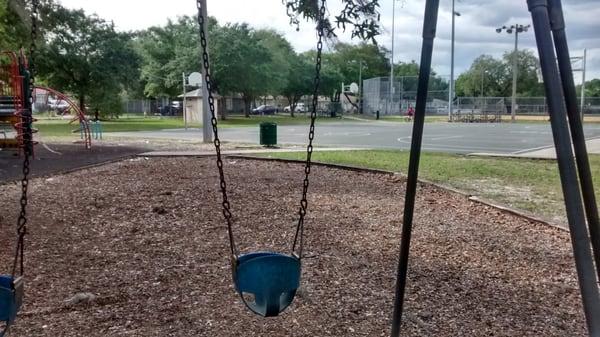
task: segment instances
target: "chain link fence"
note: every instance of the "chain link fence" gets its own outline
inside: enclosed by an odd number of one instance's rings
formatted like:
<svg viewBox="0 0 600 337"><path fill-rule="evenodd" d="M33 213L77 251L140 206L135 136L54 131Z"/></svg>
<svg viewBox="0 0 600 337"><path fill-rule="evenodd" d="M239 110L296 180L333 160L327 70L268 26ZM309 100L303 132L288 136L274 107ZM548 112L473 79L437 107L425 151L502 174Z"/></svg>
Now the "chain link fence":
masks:
<svg viewBox="0 0 600 337"><path fill-rule="evenodd" d="M516 99L517 109L516 113L519 115L548 115L548 110L547 101L545 97L519 97ZM584 99L583 110L584 114L589 115L600 115L600 97L589 97ZM509 113L510 112L511 98L506 98ZM578 106L581 106L581 97L578 97Z"/></svg>
<svg viewBox="0 0 600 337"><path fill-rule="evenodd" d="M401 76L393 79L393 89L390 90L390 77L380 77L364 80L362 91L363 96L362 109L363 113L373 115L377 114L378 110L381 115L404 115L410 107L414 107L416 103L416 97L418 82L418 76ZM432 76L430 80L427 108L427 114L448 114L448 96L449 98L448 85L449 82L445 76Z"/></svg>
<svg viewBox="0 0 600 337"><path fill-rule="evenodd" d="M401 76L394 79L393 88L390 88L390 77L380 77L363 80L362 94L363 98L362 105L362 111L366 114L374 115L378 112L382 115L405 115L410 107L415 107L418 81L418 76ZM453 108L456 115L462 118L467 115L472 119L496 120L502 116L511 114L512 104L512 97L456 97L453 102ZM448 101L449 94L448 89L449 79L445 76L431 76L426 110L427 114L448 115ZM547 101L545 97L518 97L516 101L517 115L548 115ZM583 112L587 115L600 115L600 97L587 97L583 105ZM582 98L578 98L579 106Z"/></svg>

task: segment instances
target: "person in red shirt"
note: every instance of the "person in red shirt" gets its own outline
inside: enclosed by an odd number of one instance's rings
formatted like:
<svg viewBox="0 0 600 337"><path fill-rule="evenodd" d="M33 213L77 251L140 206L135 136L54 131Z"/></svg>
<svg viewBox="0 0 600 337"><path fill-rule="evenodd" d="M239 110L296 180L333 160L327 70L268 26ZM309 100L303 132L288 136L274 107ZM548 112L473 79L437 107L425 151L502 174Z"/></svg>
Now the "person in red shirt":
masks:
<svg viewBox="0 0 600 337"><path fill-rule="evenodd" d="M406 115L406 119L409 121L413 119L414 117L415 111L412 105L409 105Z"/></svg>

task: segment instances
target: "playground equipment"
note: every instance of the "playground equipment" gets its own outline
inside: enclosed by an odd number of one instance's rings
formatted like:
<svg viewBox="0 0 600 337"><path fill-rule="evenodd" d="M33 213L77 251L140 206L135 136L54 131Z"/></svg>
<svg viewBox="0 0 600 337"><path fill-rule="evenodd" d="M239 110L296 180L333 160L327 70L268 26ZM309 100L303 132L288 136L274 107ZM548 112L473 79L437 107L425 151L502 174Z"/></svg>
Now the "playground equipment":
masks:
<svg viewBox="0 0 600 337"><path fill-rule="evenodd" d="M274 252L252 252L241 255L236 247L232 227L232 215L228 198L225 178L223 168L214 99L212 91L213 84L211 80L209 57L207 52L206 25L207 12L202 0L197 0L198 18L201 42L204 79L208 93L209 108L211 115L211 122L214 134L214 139L221 189L223 214L227 225L231 254L231 258L235 287L242 300L250 310L257 314L265 317L276 316L285 310L292 302L300 283L303 246L304 219L307 212L308 203L307 198L311 168L311 159L318 102L318 92L320 81L321 59L325 30L324 19L326 11L326 1L322 0L318 13L317 23L318 38L316 60L316 68L310 124L302 196L294 240L290 254L285 254Z"/></svg>
<svg viewBox="0 0 600 337"><path fill-rule="evenodd" d="M600 227L581 119L579 113L565 30L561 0L526 0L532 16L551 119L551 123L562 185L578 277L588 331L591 337L600 337L600 298L597 280L600 275ZM405 201L404 216L398 268L392 330L392 337L400 336L401 321L404 302L416 191L424 125L428 86L439 5L440 0L427 0L423 30L423 40L415 120L414 124ZM578 172L581 184L578 184ZM574 144L575 157L572 150ZM577 165L573 160L577 157ZM558 55L558 65L555 50ZM588 227L586 229L586 214Z"/></svg>
<svg viewBox="0 0 600 337"><path fill-rule="evenodd" d="M92 134L89 120L87 118L84 111L80 108L78 104L65 94L51 88L42 86L36 86L34 92L35 103L44 106L52 106L50 101L51 97L54 99L53 104L55 106L61 106L60 114L64 116L72 116L72 117L69 123L73 125L76 121L79 128L80 138L87 149L90 149L92 144ZM98 123L94 125L95 137L99 137L101 140L101 125Z"/></svg>
<svg viewBox="0 0 600 337"><path fill-rule="evenodd" d="M22 53L18 56L15 52L5 51L0 53L0 149L5 149L10 148L22 151L25 146L34 144L27 144L24 139L25 126L22 119L22 114L26 104L25 100L27 96L25 91L28 90L28 74L27 63Z"/></svg>
<svg viewBox="0 0 600 337"><path fill-rule="evenodd" d="M28 67L22 52L21 56L19 73L22 77L21 98L22 107L16 103L15 108L19 109L16 113L18 118L17 122L19 130L18 140L22 146L23 154L23 177L21 181L21 187L20 210L16 226L16 245L14 258L10 274L0 275L0 322L5 326L0 333L0 337L5 336L14 322L22 304L24 295L24 241L27 230L27 214L30 159L33 155L33 134L32 123L34 78L35 74L34 59L36 46L38 14L38 0L32 0L31 13L31 31L30 62ZM14 95L20 91L13 91Z"/></svg>

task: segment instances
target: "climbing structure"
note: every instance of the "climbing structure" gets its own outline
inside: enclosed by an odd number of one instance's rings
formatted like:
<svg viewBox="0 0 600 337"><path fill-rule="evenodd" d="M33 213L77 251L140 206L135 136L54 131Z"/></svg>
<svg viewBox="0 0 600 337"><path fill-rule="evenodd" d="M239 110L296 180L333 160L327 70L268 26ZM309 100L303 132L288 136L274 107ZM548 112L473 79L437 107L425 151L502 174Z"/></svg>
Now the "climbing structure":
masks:
<svg viewBox="0 0 600 337"><path fill-rule="evenodd" d="M78 122L83 143L87 149L91 149L91 140L90 125L89 121L86 117L85 112L80 108L78 104L65 94L51 88L36 85L34 92L34 101L41 106L50 106L49 101L50 97L54 98L56 102L62 102L66 103L66 108L61 115L66 116L72 116L70 123Z"/></svg>
<svg viewBox="0 0 600 337"><path fill-rule="evenodd" d="M21 115L25 105L24 100L26 96L24 92L26 79L24 75L27 69L27 65L24 57L18 57L15 52L0 52L0 149L5 149L9 148L21 150L24 145L23 137L24 131Z"/></svg>

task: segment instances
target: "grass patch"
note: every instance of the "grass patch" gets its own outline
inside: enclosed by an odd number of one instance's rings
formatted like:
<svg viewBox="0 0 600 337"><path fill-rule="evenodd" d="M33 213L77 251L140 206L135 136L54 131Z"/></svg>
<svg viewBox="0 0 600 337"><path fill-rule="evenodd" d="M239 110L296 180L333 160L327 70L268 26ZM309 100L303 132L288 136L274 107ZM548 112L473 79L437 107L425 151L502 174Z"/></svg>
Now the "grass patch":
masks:
<svg viewBox="0 0 600 337"><path fill-rule="evenodd" d="M177 128L184 128L184 123L178 118L129 118L125 119L106 121L102 121L103 131L106 132L141 131L168 129ZM68 136L72 135L74 130L78 130L80 125L76 122L69 125L69 120L41 119L34 124L43 137L53 137ZM200 125L190 125L197 128Z"/></svg>
<svg viewBox="0 0 600 337"><path fill-rule="evenodd" d="M138 118L125 118L106 121L102 121L103 132L122 132L147 131L184 128L185 124L181 117L149 117L145 118L142 117ZM308 125L310 121L309 117L302 115L293 118L288 115L262 116L252 116L248 118L235 115L237 116L229 116L227 120L223 121L219 121L219 127L256 127L263 122L275 122L279 125ZM74 130L78 130L80 126L76 123L69 124L70 119L41 119L34 124L43 137L62 137L71 136ZM341 121L341 119L324 118L319 118L319 123L333 121ZM190 124L187 126L195 128L201 127L201 124Z"/></svg>
<svg viewBox="0 0 600 337"><path fill-rule="evenodd" d="M219 120L219 125L223 127L254 127L263 122L274 122L280 125L308 125L310 122L310 116L307 114L296 114L296 117L292 117L286 114L276 114L278 115L260 116L252 116L248 117L237 115L229 116L225 121ZM318 117L318 123L327 122L339 122L344 120L339 118L338 118Z"/></svg>
<svg viewBox="0 0 600 337"><path fill-rule="evenodd" d="M556 161L521 159L469 157L458 155L435 153L423 153L420 165L420 177L431 181L449 186L520 209L526 210L556 221L566 221L564 203ZM401 172L406 173L408 168L409 152L401 151L374 150L365 151L313 152L313 160L327 163L342 164ZM590 163L595 184L596 194L600 195L600 155L590 155ZM305 153L275 153L267 156L277 158L305 160Z"/></svg>

